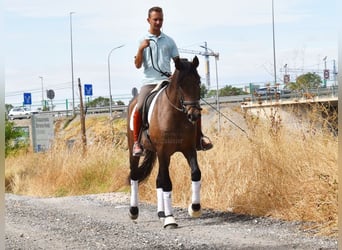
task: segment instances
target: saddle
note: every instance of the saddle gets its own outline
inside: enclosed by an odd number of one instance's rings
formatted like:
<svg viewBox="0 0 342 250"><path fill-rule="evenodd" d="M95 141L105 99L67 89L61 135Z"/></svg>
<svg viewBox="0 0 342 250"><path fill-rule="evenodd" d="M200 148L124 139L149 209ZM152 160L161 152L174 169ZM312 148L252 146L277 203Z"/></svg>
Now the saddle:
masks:
<svg viewBox="0 0 342 250"><path fill-rule="evenodd" d="M169 84L169 81L163 81L154 88L145 98L142 108L142 130L147 130L149 126L148 119L148 113L151 106L151 104L154 98L160 90Z"/></svg>

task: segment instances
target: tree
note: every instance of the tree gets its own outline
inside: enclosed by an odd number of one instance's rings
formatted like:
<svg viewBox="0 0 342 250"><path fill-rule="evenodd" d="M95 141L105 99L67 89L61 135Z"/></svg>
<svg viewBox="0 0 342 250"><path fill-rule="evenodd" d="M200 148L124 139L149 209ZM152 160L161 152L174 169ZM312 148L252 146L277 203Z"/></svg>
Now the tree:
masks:
<svg viewBox="0 0 342 250"><path fill-rule="evenodd" d="M219 91L218 94L220 97L223 96L230 96L246 94L242 89L235 87L234 87L230 85L226 85L226 86L218 90ZM215 97L217 92L216 90L210 90L207 95L209 97Z"/></svg>
<svg viewBox="0 0 342 250"><path fill-rule="evenodd" d="M89 107L100 107L109 106L109 98L105 98L100 96L100 97L97 98L91 101L86 104L88 108Z"/></svg>
<svg viewBox="0 0 342 250"><path fill-rule="evenodd" d="M121 105L125 105L125 103L123 101L119 100L115 103L118 103L116 104L120 106Z"/></svg>
<svg viewBox="0 0 342 250"><path fill-rule="evenodd" d="M5 109L7 113L13 108L13 105L11 104L5 104Z"/></svg>
<svg viewBox="0 0 342 250"><path fill-rule="evenodd" d="M6 120L5 123L5 157L9 155L11 152L15 152L18 149L29 146L25 143L23 143L18 139L21 137L23 137L24 133L22 130L19 130L14 127L14 122L13 122Z"/></svg>
<svg viewBox="0 0 342 250"><path fill-rule="evenodd" d="M206 97L207 93L208 93L208 89L206 88L205 84L201 84L200 97L202 98Z"/></svg>
<svg viewBox="0 0 342 250"><path fill-rule="evenodd" d="M290 82L286 84L286 89L293 90L291 91L297 90L301 89L300 88L298 84L296 83L298 82Z"/></svg>
<svg viewBox="0 0 342 250"><path fill-rule="evenodd" d="M320 76L315 73L309 73L311 72L298 76L296 80L296 85L292 87L296 87L299 90L304 90L313 88L317 88L321 86L322 80Z"/></svg>
<svg viewBox="0 0 342 250"><path fill-rule="evenodd" d="M237 95L246 94L242 89L235 87L234 87L230 85L226 85L225 87L219 90L219 96L232 96Z"/></svg>

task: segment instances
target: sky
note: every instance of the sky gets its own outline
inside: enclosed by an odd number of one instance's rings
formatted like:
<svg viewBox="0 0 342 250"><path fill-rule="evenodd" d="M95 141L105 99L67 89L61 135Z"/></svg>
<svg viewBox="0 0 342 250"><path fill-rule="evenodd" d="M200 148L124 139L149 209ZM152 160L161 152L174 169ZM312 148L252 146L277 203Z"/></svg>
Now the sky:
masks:
<svg viewBox="0 0 342 250"><path fill-rule="evenodd" d="M25 93L30 93L32 97L32 107L40 107L42 98L47 99L45 90L52 90L56 93L53 101L57 109L66 109L72 101L72 71L74 75L74 98L77 105L79 98L78 79L83 89L85 84L91 84L94 95L85 97L89 100L100 96L109 98L110 87L114 101L121 100L127 104L133 87L141 88L142 70L134 67L134 59L140 40L148 31L147 12L150 7L159 6L163 8L164 14L163 32L172 37L179 48L203 53L205 42L210 50L220 55L218 60L210 56L210 89L221 88L228 85L243 88L251 83L262 86L268 83L274 84L275 79L282 85L286 66L292 82L300 74L310 72L321 74L326 65L332 73L334 64L338 67L337 0L273 0L274 23L272 17L272 0L212 0L207 2L195 0L162 0L158 1L146 0L128 0L124 1L102 0L93 1L87 0L4 0L5 70L5 103L17 106L23 103ZM198 54L200 62L198 70L202 78L202 82L206 84L205 57ZM180 53L181 57L191 60L196 54ZM327 85L334 85L333 73ZM274 57L276 69L274 73Z"/></svg>

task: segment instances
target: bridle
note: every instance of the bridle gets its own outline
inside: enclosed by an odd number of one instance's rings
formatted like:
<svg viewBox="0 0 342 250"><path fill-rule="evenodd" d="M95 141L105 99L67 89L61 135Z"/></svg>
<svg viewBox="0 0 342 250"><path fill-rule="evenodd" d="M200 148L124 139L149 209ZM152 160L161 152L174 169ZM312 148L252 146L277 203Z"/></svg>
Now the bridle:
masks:
<svg viewBox="0 0 342 250"><path fill-rule="evenodd" d="M179 100L179 105L175 104L171 101L167 92L167 89L165 89L165 94L170 105L175 109L186 114L187 114L190 109L196 109L200 112L202 109L200 106L200 99L196 100L193 100L189 101L185 100L182 88L178 85L177 86L177 91L181 94Z"/></svg>

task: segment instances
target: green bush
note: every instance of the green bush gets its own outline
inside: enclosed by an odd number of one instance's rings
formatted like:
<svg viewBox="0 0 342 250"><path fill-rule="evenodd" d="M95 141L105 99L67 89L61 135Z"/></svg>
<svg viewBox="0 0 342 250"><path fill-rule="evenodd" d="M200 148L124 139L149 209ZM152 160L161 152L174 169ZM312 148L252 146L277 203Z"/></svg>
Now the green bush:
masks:
<svg viewBox="0 0 342 250"><path fill-rule="evenodd" d="M15 128L13 122L6 120L5 123L5 157L6 157L11 154L16 152L21 149L29 147L28 146L28 142L25 140L21 140L24 136L24 131Z"/></svg>

